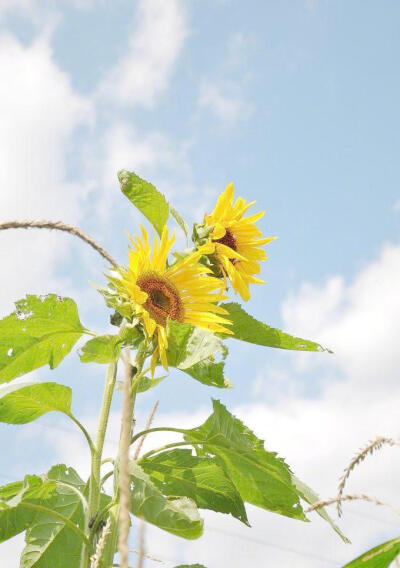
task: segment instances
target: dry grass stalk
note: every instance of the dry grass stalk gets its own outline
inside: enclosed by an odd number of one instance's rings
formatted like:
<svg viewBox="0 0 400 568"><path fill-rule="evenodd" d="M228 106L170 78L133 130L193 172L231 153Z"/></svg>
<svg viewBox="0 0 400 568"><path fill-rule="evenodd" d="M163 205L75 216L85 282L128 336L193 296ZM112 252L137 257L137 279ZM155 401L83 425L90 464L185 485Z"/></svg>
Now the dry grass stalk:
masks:
<svg viewBox="0 0 400 568"><path fill-rule="evenodd" d="M381 449L384 445L395 446L400 446L400 440L381 436L379 436L370 442L362 449L359 452L351 461L345 470L340 480L338 490L338 494L336 499L338 515L341 516L342 513L341 502L344 498L342 497L346 482L354 468L364 460L366 456Z"/></svg>
<svg viewBox="0 0 400 568"><path fill-rule="evenodd" d="M88 244L112 265L117 266L117 263L106 250L91 237L83 231L76 227L59 221L39 220L29 220L25 221L11 221L0 224L0 230L15 229L29 229L33 228L55 230L63 231L76 236Z"/></svg>
<svg viewBox="0 0 400 568"><path fill-rule="evenodd" d="M324 500L321 500L316 502L305 510L305 514L311 512L322 507L329 506L329 505L344 501L352 501L361 500L369 502L379 506L384 506L388 507L394 511L399 514L390 504L382 501L372 496L367 495L363 494L355 494L353 495L343 495L339 497L338 496Z"/></svg>
<svg viewBox="0 0 400 568"><path fill-rule="evenodd" d="M125 374L123 386L123 403L121 427L120 452L120 462L119 479L120 501L119 526L119 542L118 546L120 557L120 568L128 568L129 557L128 540L130 528L130 486L129 463L129 452L132 429L132 423L133 401L131 391L131 382L133 369L129 361L128 355L126 352L125 365Z"/></svg>
<svg viewBox="0 0 400 568"><path fill-rule="evenodd" d="M149 430L151 426L160 401L156 401L152 410L148 418L146 425L145 430ZM140 438L134 454L134 460L137 460L138 458L144 442L146 438L146 434Z"/></svg>
<svg viewBox="0 0 400 568"><path fill-rule="evenodd" d="M111 532L110 527L111 529L111 517L108 517L107 521L103 529L100 537L97 543L95 553L91 558L91 568L99 568L100 566L101 557L105 547L107 538Z"/></svg>

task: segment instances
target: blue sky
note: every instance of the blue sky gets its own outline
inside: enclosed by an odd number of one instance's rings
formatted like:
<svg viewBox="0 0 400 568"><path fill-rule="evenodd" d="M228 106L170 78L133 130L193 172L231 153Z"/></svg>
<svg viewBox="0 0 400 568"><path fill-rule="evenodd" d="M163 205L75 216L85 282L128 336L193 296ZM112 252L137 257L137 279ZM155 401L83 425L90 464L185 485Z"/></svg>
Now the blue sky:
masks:
<svg viewBox="0 0 400 568"><path fill-rule="evenodd" d="M399 201L400 84L398 23L400 8L398 2L338 1L313 0L272 2L153 0L128 1L74 0L64 1L4 0L0 6L0 188L1 219L47 217L76 223L100 241L120 262L125 262L127 247L126 231L135 232L140 218L119 190L115 172L126 167L153 182L190 222L200 220L229 181L235 182L236 192L268 212L259 225L267 235L277 235L262 273L269 284L255 288L246 310L270 324L330 345L336 355L301 355L233 343L226 370L235 388L228 392L215 392L176 372L154 392L144 395L139 410L143 417L158 396L162 401L160 416L188 420L194 411L201 418L208 410L210 396L218 396L248 422L325 496L334 495L338 474L357 447L379 432L397 435L394 411L398 357L395 338L400 328L400 308L396 293L400 282ZM12 302L29 292L55 292L75 297L86 326L106 331L108 313L89 281L103 282L104 262L65 235L0 234L0 251L3 261L2 314L10 313ZM0 474L16 478L28 471L41 471L62 458L48 426L70 427L55 416L48 416L26 431L0 427L0 442L13 462L0 458ZM349 528L355 547L345 549L323 525L313 529L295 528L306 553L319 550L337 566L367 546L391 535L393 517L376 520L379 513L371 509L369 521L351 518L351 511L364 512L365 506L349 505ZM57 370L36 372L32 379L57 380L76 388L75 410L90 420L94 417L101 392L102 367L80 367L74 354ZM167 541L158 532L156 541L182 562L194 549L208 568L216 568L221 561L211 535L203 551ZM382 466L371 467L358 481L368 492L395 491L394 476L385 477ZM292 527L263 512L255 514L255 535L267 522L278 543ZM275 550L273 560L290 567L295 553ZM9 568L15 568L15 543L10 546ZM66 455L74 459L74 437L66 445ZM304 566L322 566L320 561L304 556ZM254 565L265 552L254 544ZM42 436L42 449L38 452L34 436ZM237 552L231 560L241 562Z"/></svg>

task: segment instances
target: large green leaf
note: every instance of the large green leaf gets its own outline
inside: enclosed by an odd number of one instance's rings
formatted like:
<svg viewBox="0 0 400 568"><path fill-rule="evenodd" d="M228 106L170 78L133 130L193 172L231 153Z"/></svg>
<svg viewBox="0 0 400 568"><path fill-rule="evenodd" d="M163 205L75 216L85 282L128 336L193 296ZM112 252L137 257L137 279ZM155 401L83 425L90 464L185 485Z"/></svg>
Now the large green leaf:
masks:
<svg viewBox="0 0 400 568"><path fill-rule="evenodd" d="M160 236L169 216L169 206L165 198L151 183L144 180L134 173L122 169L118 174L118 178L120 183L122 192L141 212L155 228Z"/></svg>
<svg viewBox="0 0 400 568"><path fill-rule="evenodd" d="M231 383L224 377L224 363L227 353L227 349L221 340L213 334L187 323L183 324L169 319L168 326L168 347L167 354L168 364L181 370L204 384L221 388L231 388ZM220 361L216 361L215 355L220 355Z"/></svg>
<svg viewBox="0 0 400 568"><path fill-rule="evenodd" d="M282 349L306 351L330 351L317 343L309 340L306 340L292 336L276 328L273 328L257 320L251 316L237 303L226 303L221 306L228 311L228 317L232 322L230 329L234 333L230 337L259 345Z"/></svg>
<svg viewBox="0 0 400 568"><path fill-rule="evenodd" d="M192 498L199 508L212 510L223 513L229 513L248 525L247 517L243 501L237 490L222 468L218 465L214 459L192 455L192 449L176 449L166 451L152 457L141 459L139 463L144 470L148 474L155 485L167 496L179 496Z"/></svg>
<svg viewBox="0 0 400 568"><path fill-rule="evenodd" d="M345 565L343 568L388 568L400 553L400 538L396 538L381 544L368 551L356 559Z"/></svg>
<svg viewBox="0 0 400 568"><path fill-rule="evenodd" d="M282 458L278 458L276 453L264 450L264 441L259 439L239 420L231 414L227 410L219 401L213 400L214 413L199 427L184 431L184 436L187 441L201 448L205 455L216 456L235 485L244 501L265 509L290 517L305 520L304 514L299 501L299 493L292 480L290 469Z"/></svg>
<svg viewBox="0 0 400 568"><path fill-rule="evenodd" d="M92 362L107 364L117 360L119 356L121 348L121 343L122 341L120 337L116 335L102 335L89 340L82 348L80 354L80 360L85 363Z"/></svg>
<svg viewBox="0 0 400 568"><path fill-rule="evenodd" d="M0 382L7 382L13 379L47 364L54 369L71 350L73 346L85 331L80 322L75 302L68 298L63 298L52 294L44 297L29 295L23 300L16 302L16 311L10 315L0 320Z"/></svg>
<svg viewBox="0 0 400 568"><path fill-rule="evenodd" d="M70 414L72 393L70 388L53 382L24 385L13 386L11 392L9 388L5 389L4 394L0 391L0 422L12 424L24 424L30 422L51 411L58 411L66 414Z"/></svg>
<svg viewBox="0 0 400 568"><path fill-rule="evenodd" d="M292 479L302 499L308 503L308 504L312 505L320 500L319 496L309 487L303 482L296 477L297 476L292 475ZM345 543L350 543L349 539L341 532L340 528L336 525L323 507L321 507L315 510L323 519L329 523L334 530L342 539Z"/></svg>
<svg viewBox="0 0 400 568"><path fill-rule="evenodd" d="M199 515L198 510L194 501L186 497L170 498L165 497L152 481L147 473L135 462L131 460L130 465L130 473L133 486L131 492L131 510L134 515L140 517L164 530L187 539L195 539L201 536L203 531L203 522Z"/></svg>
<svg viewBox="0 0 400 568"><path fill-rule="evenodd" d="M46 504L55 489L55 482L44 480L38 476L34 475L26 475L24 481L14 482L0 488L0 542L3 542L26 530L33 520L35 516L36 512L26 507L31 503L42 504Z"/></svg>
<svg viewBox="0 0 400 568"><path fill-rule="evenodd" d="M79 568L82 541L74 531L59 519L49 513L37 512L32 522L32 526L27 530L25 540L26 544L21 557L20 568ZM84 526L84 517L81 502L78 495L73 490L63 486L57 486L55 493L46 503L47 507L63 515L83 530ZM74 486L83 492L85 488L84 483L74 469L68 468L64 465L57 465L52 468L47 475L48 479L64 482Z"/></svg>

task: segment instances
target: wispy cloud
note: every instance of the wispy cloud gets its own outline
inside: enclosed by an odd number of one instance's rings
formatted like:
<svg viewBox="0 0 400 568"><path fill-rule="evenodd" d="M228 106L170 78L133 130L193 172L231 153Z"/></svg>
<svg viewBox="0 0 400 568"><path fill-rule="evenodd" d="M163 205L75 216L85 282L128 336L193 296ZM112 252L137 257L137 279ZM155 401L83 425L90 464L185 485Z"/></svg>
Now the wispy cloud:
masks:
<svg viewBox="0 0 400 568"><path fill-rule="evenodd" d="M158 94L166 89L187 34L187 28L184 4L179 0L140 0L138 4L136 22L133 32L129 40L126 52L100 87L100 94L111 100L128 105L140 104L146 106L152 106Z"/></svg>

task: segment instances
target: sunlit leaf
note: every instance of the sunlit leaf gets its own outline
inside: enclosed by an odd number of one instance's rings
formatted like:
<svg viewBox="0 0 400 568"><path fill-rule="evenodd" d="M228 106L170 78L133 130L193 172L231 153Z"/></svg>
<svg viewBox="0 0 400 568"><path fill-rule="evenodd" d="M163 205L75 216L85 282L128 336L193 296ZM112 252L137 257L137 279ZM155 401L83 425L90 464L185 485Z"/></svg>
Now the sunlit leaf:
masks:
<svg viewBox="0 0 400 568"><path fill-rule="evenodd" d="M235 485L244 501L265 509L290 517L305 520L304 514L299 499L299 493L292 481L290 469L282 458L278 458L276 452L269 452L264 449L264 442L256 437L242 422L231 414L227 410L219 401L213 400L214 413L201 426L184 432L185 439L195 445L199 445L205 455L216 456Z"/></svg>
<svg viewBox="0 0 400 568"><path fill-rule="evenodd" d="M377 546L366 552L362 555L344 566L343 568L388 568L400 553L400 538L395 538L395 539L388 541Z"/></svg>
<svg viewBox="0 0 400 568"><path fill-rule="evenodd" d="M55 482L44 480L38 476L34 475L27 475L23 481L10 483L0 488L0 542L3 542L24 531L28 528L33 521L37 512L25 507L24 504L34 503L47 505L51 496L55 490Z"/></svg>
<svg viewBox="0 0 400 568"><path fill-rule="evenodd" d="M0 422L12 424L24 424L33 421L48 412L57 411L69 414L71 409L71 402L72 394L70 388L53 382L37 383L26 385L13 386L11 392L9 387L0 392Z"/></svg>
<svg viewBox="0 0 400 568"><path fill-rule="evenodd" d="M248 525L246 512L242 498L227 475L214 459L192 455L192 449L175 449L173 450L165 451L152 457L144 458L139 462L144 471L149 474L152 481L166 496L184 496L193 499L199 508L212 510L223 513L229 513Z"/></svg>
<svg viewBox="0 0 400 568"><path fill-rule="evenodd" d="M130 471L132 484L131 495L131 510L133 514L144 519L148 522L155 525L164 530L187 539L195 539L201 536L203 531L203 522L199 515L198 510L194 501L186 497L170 498L165 497L139 465L132 460L130 463Z"/></svg>
<svg viewBox="0 0 400 568"><path fill-rule="evenodd" d="M41 297L29 295L23 300L16 302L16 311L10 315L0 320L0 383L9 381L44 365L48 363L51 369L55 368L70 351L76 342L85 331L80 322L75 302L68 298L63 298L52 294Z"/></svg>
<svg viewBox="0 0 400 568"><path fill-rule="evenodd" d="M221 340L213 334L187 323L183 324L169 319L168 326L168 344L167 357L169 365L183 371L204 384L221 388L230 388L231 384L228 379L224 376L224 363L227 353L227 349ZM218 362L216 359L216 355L220 359Z"/></svg>
<svg viewBox="0 0 400 568"><path fill-rule="evenodd" d="M25 540L26 544L21 557L20 568L79 568L82 541L76 533L59 519L49 513L37 512L31 527L27 530ZM84 517L81 502L78 495L73 490L63 486L57 486L55 493L46 503L46 507L59 513L70 520L80 528L84 530ZM46 476L51 480L62 481L74 486L81 491L85 490L85 485L75 470L64 465L57 465L52 468Z"/></svg>
<svg viewBox="0 0 400 568"><path fill-rule="evenodd" d="M308 504L312 505L320 500L319 496L309 487L303 482L296 477L297 476L292 475L292 479L302 499L308 503ZM341 537L344 542L349 543L349 539L343 534L337 525L336 525L323 507L318 508L314 511L332 526L334 531Z"/></svg>
<svg viewBox="0 0 400 568"><path fill-rule="evenodd" d="M228 311L228 317L232 322L231 329L233 333L232 337L236 339L264 346L283 349L306 351L330 351L317 343L309 340L306 340L292 336L276 328L273 328L257 320L251 316L237 303L226 303L221 306Z"/></svg>
<svg viewBox="0 0 400 568"><path fill-rule="evenodd" d="M165 198L151 183L144 180L134 173L122 169L118 174L118 178L120 182L122 192L141 212L155 228L160 236L169 216L169 206Z"/></svg>
<svg viewBox="0 0 400 568"><path fill-rule="evenodd" d="M119 356L121 348L121 338L116 335L102 335L89 340L81 349L80 356L80 360L85 363L92 362L107 364L117 360Z"/></svg>

